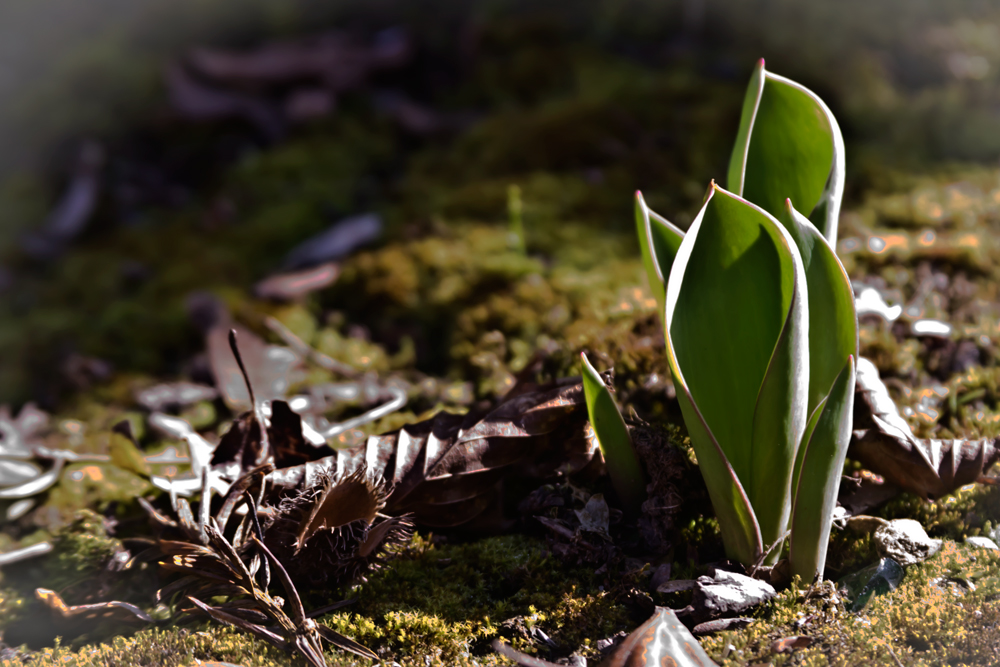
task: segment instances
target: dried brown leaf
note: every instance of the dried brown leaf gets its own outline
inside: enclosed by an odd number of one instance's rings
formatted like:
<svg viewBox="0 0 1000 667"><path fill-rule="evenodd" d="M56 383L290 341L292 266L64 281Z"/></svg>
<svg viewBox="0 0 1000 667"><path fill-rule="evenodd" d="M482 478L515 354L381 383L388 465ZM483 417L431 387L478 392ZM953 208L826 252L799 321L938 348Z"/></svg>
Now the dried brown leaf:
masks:
<svg viewBox="0 0 1000 667"><path fill-rule="evenodd" d="M574 378L519 394L497 406L485 416L459 415L442 412L425 421L409 425L390 433L369 437L363 446L338 451L335 455L273 472L267 479L277 488L287 490L311 488L323 477L344 478L364 466L374 475L383 477L393 488L385 506L388 514L413 513L418 522L431 526L453 526L468 522L483 512L493 500L496 482L514 469L536 477L550 474L558 469L579 470L590 462L596 449L595 442L586 440L584 428L586 417L581 383Z"/></svg>
<svg viewBox="0 0 1000 667"><path fill-rule="evenodd" d="M327 287L335 282L340 273L340 266L335 262L327 262L314 267L290 273L274 274L257 283L254 287L254 291L257 297L279 301L290 301L301 297L311 292Z"/></svg>
<svg viewBox="0 0 1000 667"><path fill-rule="evenodd" d="M189 55L188 60L193 69L207 78L237 86L254 85L281 84L306 78L318 79L334 91L347 90L364 81L373 70L403 65L412 54L412 41L406 33L401 31L384 32L372 45L363 44L341 32L328 32L310 38L270 43L253 50L240 52L203 48L195 50Z"/></svg>
<svg viewBox="0 0 1000 667"><path fill-rule="evenodd" d="M78 605L67 605L56 591L38 587L35 592L36 598L61 618L66 619L77 618L89 620L94 619L111 619L119 621L139 620L150 623L155 622L150 616L133 604L120 601L112 601L92 604Z"/></svg>
<svg viewBox="0 0 1000 667"><path fill-rule="evenodd" d="M854 432L848 455L892 484L927 499L936 499L948 494L962 486L977 481L1000 457L1000 448L996 439L967 440L917 439L899 413L875 367L870 361L860 358L858 363Z"/></svg>
<svg viewBox="0 0 1000 667"><path fill-rule="evenodd" d="M773 642L770 647L770 652L773 654L790 652L796 649L807 648L813 644L813 638L806 636L792 636L780 639Z"/></svg>

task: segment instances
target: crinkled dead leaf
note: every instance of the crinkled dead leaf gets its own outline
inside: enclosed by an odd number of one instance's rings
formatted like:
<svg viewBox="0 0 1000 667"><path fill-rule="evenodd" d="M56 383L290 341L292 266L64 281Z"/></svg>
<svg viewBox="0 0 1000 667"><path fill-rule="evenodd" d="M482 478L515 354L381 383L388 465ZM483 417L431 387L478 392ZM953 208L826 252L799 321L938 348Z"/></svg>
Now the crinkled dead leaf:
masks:
<svg viewBox="0 0 1000 667"><path fill-rule="evenodd" d="M244 412L234 421L212 453L211 464L214 468L226 468L231 477L239 477L253 469L270 462L278 469L293 467L328 456L333 450L326 446L317 447L306 440L303 434L303 424L300 416L291 409L286 401L275 400L271 402L271 415L266 428L262 429L260 417L253 411Z"/></svg>
<svg viewBox="0 0 1000 667"><path fill-rule="evenodd" d="M858 367L853 436L848 455L892 484L927 499L936 499L948 494L964 485L976 482L1000 457L1000 448L996 439L960 440L920 439L914 436L908 425L900 415L884 384L879 377L877 368L867 359L859 358Z"/></svg>
<svg viewBox="0 0 1000 667"><path fill-rule="evenodd" d="M405 426L395 432L369 437L363 446L338 451L333 455L292 467L277 470L268 477L277 488L289 490L313 487L322 476L344 477L364 466L373 474L383 477L393 488L386 505L388 514L412 513L418 523L430 526L455 526L468 522L482 513L494 499L496 482L514 469L533 476L548 474L558 469L580 470L592 460L597 444L583 435L586 416L582 386L578 377L521 393L501 403L484 416L439 413L429 420Z"/></svg>

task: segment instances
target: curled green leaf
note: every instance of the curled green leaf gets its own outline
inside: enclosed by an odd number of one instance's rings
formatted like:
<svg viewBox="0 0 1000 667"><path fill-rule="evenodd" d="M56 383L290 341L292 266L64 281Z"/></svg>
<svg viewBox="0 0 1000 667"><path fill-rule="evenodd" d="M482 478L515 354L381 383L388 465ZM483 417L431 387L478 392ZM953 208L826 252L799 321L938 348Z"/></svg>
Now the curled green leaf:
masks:
<svg viewBox="0 0 1000 667"><path fill-rule="evenodd" d="M761 59L755 68L745 97L738 134L729 165L727 185L733 192L760 206L776 217L780 216L786 199L790 198L815 224L833 246L836 242L839 213L844 185L845 158L843 138L832 112L816 94L800 84L767 71Z"/></svg>
<svg viewBox="0 0 1000 667"><path fill-rule="evenodd" d="M642 258L651 291L658 304L658 311L662 316L664 305L665 284L677 252L685 234L682 231L660 215L648 208L641 193L636 191L635 220Z"/></svg>
<svg viewBox="0 0 1000 667"><path fill-rule="evenodd" d="M680 245L667 283L665 321L668 358L686 424L717 514L729 556L752 564L762 554L762 544L773 542L784 533L790 508L789 500L795 451L805 425L805 402L808 386L808 317L804 273L793 239L777 221L761 209L713 184L705 204Z"/></svg>
<svg viewBox="0 0 1000 667"><path fill-rule="evenodd" d="M807 582L823 574L834 508L852 429L855 382L855 357L851 355L837 377L828 396L819 407L815 424L802 446L801 466L798 474L791 527L789 560L793 574L798 574Z"/></svg>

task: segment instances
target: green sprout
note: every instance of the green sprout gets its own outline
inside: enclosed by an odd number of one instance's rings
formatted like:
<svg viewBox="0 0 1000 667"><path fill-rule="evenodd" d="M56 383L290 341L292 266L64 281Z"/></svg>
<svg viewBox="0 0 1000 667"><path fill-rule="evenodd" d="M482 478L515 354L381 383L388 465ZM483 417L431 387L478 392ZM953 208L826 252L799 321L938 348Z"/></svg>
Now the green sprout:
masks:
<svg viewBox="0 0 1000 667"><path fill-rule="evenodd" d="M515 184L511 184L508 188L507 197L509 240L509 244L511 248L517 250L523 254L526 250L525 237L523 219L523 206L520 187Z"/></svg>
<svg viewBox="0 0 1000 667"><path fill-rule="evenodd" d="M851 431L858 335L852 288L834 249L843 184L844 147L839 129L829 109L814 93L794 82L767 72L761 60L752 76L729 169L730 192L712 183L700 212L685 234L646 207L640 193L636 199L636 220L643 257L654 295L661 300L668 358L682 413L715 509L728 556L749 565L759 562L788 536L791 572L809 580L822 575L839 479Z"/></svg>
<svg viewBox="0 0 1000 667"><path fill-rule="evenodd" d="M582 381L589 418L606 464L609 476L625 511L632 516L637 516L646 497L646 486L645 475L635 453L628 430L608 388L598 372L590 363L585 353L581 353Z"/></svg>

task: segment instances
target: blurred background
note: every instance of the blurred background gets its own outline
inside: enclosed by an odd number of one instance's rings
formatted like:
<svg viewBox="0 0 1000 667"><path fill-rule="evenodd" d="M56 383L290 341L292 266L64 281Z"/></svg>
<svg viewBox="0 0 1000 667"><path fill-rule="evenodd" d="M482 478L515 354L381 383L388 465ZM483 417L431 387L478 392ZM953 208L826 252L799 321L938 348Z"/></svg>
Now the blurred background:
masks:
<svg viewBox="0 0 1000 667"><path fill-rule="evenodd" d="M383 240L422 237L452 220L507 221L510 183L518 183L535 225L571 220L629 239L632 227L630 193L641 187L654 208L685 225L710 178L722 178L748 76L756 59L817 91L833 109L848 141L848 207L926 174L977 168L994 180L1000 149L1000 7L990 0L844 0L824 3L799 0L354 1L266 0L16 0L0 6L0 402L39 401L47 407L116 373L179 375L202 340L189 318L191 291L208 289L238 311L241 294L258 281L297 262L290 254L303 240L346 217L374 211L384 225ZM378 334L379 324L364 318L375 302L352 297L349 286L321 297ZM416 364L427 372L440 371L444 352L418 340Z"/></svg>

